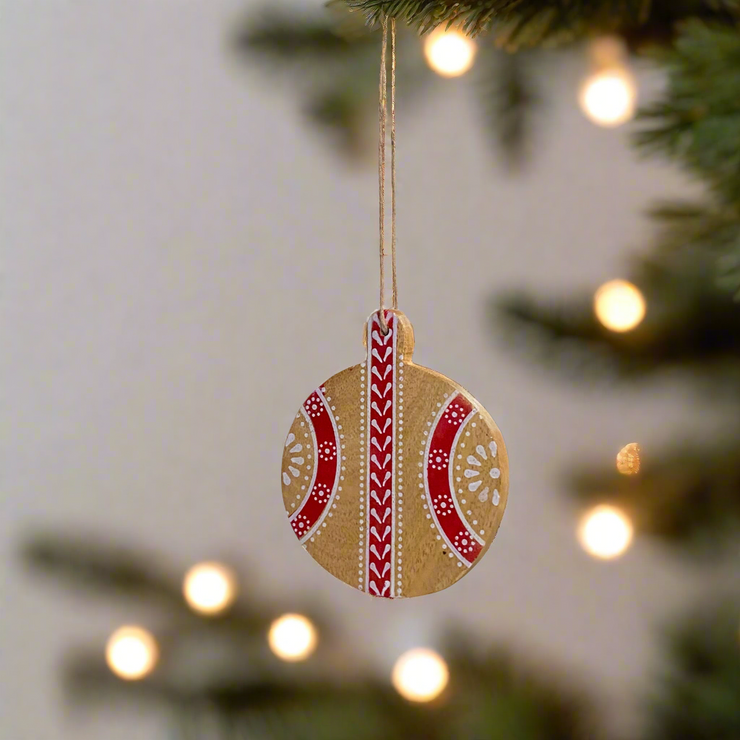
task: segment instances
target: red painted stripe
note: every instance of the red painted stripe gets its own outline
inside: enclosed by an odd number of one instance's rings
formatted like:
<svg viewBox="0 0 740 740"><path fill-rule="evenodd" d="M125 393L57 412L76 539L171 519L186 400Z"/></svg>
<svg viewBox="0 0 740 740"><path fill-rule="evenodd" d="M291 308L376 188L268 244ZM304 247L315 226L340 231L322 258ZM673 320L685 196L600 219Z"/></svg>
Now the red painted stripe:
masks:
<svg viewBox="0 0 740 740"><path fill-rule="evenodd" d="M395 391L394 364L394 337L396 330L396 318L388 311L385 316L390 332L383 337L376 314L370 324L370 336L368 340L368 393L367 400L369 408L368 446L367 577L367 590L371 595L391 598L393 577L392 568L394 499L393 480Z"/></svg>
<svg viewBox="0 0 740 740"><path fill-rule="evenodd" d="M318 392L314 392L304 403L304 408L313 429L316 444L313 463L316 467L316 474L303 505L291 519L291 526L299 539L304 538L322 517L328 506L335 485L340 451L333 424L325 405Z"/></svg>
<svg viewBox="0 0 740 740"><path fill-rule="evenodd" d="M472 404L463 396L459 394L452 398L438 422L430 443L426 466L428 490L437 523L457 555L469 563L474 562L483 548L471 535L465 523L458 513L453 500L453 492L450 488L450 467L455 465L453 444L457 433L463 421L473 409Z"/></svg>

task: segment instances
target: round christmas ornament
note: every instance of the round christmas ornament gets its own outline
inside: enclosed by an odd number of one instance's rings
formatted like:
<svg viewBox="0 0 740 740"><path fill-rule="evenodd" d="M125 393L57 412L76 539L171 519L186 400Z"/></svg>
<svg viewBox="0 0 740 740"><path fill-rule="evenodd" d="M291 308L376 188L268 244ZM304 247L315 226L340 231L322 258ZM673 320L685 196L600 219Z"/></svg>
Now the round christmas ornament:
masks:
<svg viewBox="0 0 740 740"><path fill-rule="evenodd" d="M449 378L413 363L414 334L410 322L400 311L384 311L385 335L378 312L367 321L365 340L367 352L366 360L333 376L310 395L294 419L284 448L282 474L283 496L291 527L303 546L319 564L342 581L374 596L391 598L417 596L444 589L461 578L481 557L496 535L507 499L508 463L503 437L491 417L470 394Z"/></svg>
<svg viewBox="0 0 740 740"><path fill-rule="evenodd" d="M442 590L463 577L481 558L497 532L506 505L508 486L508 461L502 435L485 409L455 381L413 362L414 334L410 321L397 308L395 205L395 24L391 18L391 169L393 309L384 309L384 215L387 21L383 20L379 97L380 309L369 317L364 332L366 360L331 377L308 397L294 419L285 444L282 463L282 494L291 527L301 544L321 566L346 583L375 597L390 598L418 596Z"/></svg>

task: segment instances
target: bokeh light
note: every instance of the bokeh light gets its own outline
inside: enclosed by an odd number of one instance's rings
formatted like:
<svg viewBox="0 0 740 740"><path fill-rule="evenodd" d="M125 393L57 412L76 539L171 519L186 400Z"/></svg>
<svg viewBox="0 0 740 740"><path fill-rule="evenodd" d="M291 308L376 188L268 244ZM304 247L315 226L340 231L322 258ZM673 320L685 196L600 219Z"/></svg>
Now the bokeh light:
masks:
<svg viewBox="0 0 740 740"><path fill-rule="evenodd" d="M122 679L129 680L135 680L142 679L152 671L157 662L159 653L156 641L151 633L144 629L136 626L123 626L114 632L110 637L106 646L106 661L111 671Z"/></svg>
<svg viewBox="0 0 740 740"><path fill-rule="evenodd" d="M303 615L297 614L285 614L273 622L269 630L268 639L269 645L273 653L282 660L293 662L306 659L315 649L317 642L317 632L311 621Z"/></svg>
<svg viewBox="0 0 740 740"><path fill-rule="evenodd" d="M408 651L401 655L394 666L392 674L392 683L396 690L406 699L417 702L426 702L435 699L445 688L449 679L449 673L447 665L440 655L432 650L425 648L417 648Z"/></svg>
<svg viewBox="0 0 740 740"><path fill-rule="evenodd" d="M589 77L581 87L579 99L580 105L586 116L595 124L606 127L613 127L623 124L634 116L636 101L636 89L634 78L624 69L617 68L600 71Z"/></svg>
<svg viewBox="0 0 740 740"><path fill-rule="evenodd" d="M236 596L237 591L235 574L227 566L214 562L206 562L195 565L186 573L183 584L183 591L186 601L193 610L205 614L211 615L221 613L232 604Z"/></svg>
<svg viewBox="0 0 740 740"><path fill-rule="evenodd" d="M462 75L470 69L473 65L477 49L475 42L459 31L454 29L446 30L441 26L426 37L424 44L424 52L427 62L431 69L441 76L446 77L454 77Z"/></svg>
<svg viewBox="0 0 740 740"><path fill-rule="evenodd" d="M638 473L640 469L641 459L641 448L638 443L634 442L628 444L621 448L616 457L616 465L618 472L624 475L634 475Z"/></svg>
<svg viewBox="0 0 740 740"><path fill-rule="evenodd" d="M643 295L638 288L628 281L617 279L605 283L596 291L594 299L594 308L597 318L604 327L616 332L625 332L635 328L644 318L646 311L646 304Z"/></svg>
<svg viewBox="0 0 740 740"><path fill-rule="evenodd" d="M633 527L628 517L620 510L611 506L601 505L596 507L584 516L578 530L579 541L586 552L595 557L602 559L613 559L624 553L631 543L633 534Z"/></svg>

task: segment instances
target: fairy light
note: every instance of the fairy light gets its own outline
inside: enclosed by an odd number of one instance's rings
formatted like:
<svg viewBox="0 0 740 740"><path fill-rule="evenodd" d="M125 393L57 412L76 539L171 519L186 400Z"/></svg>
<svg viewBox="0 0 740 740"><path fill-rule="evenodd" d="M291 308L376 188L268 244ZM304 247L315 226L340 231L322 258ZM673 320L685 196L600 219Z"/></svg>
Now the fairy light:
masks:
<svg viewBox="0 0 740 740"><path fill-rule="evenodd" d="M620 510L611 506L601 505L596 507L585 515L581 521L578 532L580 543L586 552L597 558L604 559L613 559L623 554L630 545L633 534L633 527L628 517Z"/></svg>
<svg viewBox="0 0 740 740"><path fill-rule="evenodd" d="M441 26L426 37L424 44L424 52L426 60L431 69L441 76L446 77L457 77L468 71L473 65L477 49L475 42L458 30L452 29L446 30Z"/></svg>
<svg viewBox="0 0 740 740"><path fill-rule="evenodd" d="M194 565L186 574L183 583L183 593L188 604L194 611L208 615L213 615L223 612L233 603L237 593L235 573L226 566L216 562L205 562Z"/></svg>
<svg viewBox="0 0 740 740"><path fill-rule="evenodd" d="M141 627L133 626L123 626L114 632L110 637L106 646L106 661L111 671L119 677L126 680L139 680L148 675L153 669L157 662L159 653L156 641L151 633Z"/></svg>
<svg viewBox="0 0 740 740"><path fill-rule="evenodd" d="M646 313L646 303L643 295L637 287L628 281L616 279L604 284L596 291L594 298L594 310L597 318L604 327L616 332L626 332L631 330L641 323Z"/></svg>
<svg viewBox="0 0 740 740"><path fill-rule="evenodd" d="M317 632L312 622L304 616L299 614L285 614L273 622L268 632L268 643L273 653L279 658L285 661L292 662L304 660L314 651L317 643Z"/></svg>
<svg viewBox="0 0 740 740"><path fill-rule="evenodd" d="M624 475L634 475L638 473L640 469L641 459L641 449L638 443L634 442L628 444L621 448L616 457L616 465L618 472Z"/></svg>
<svg viewBox="0 0 740 740"><path fill-rule="evenodd" d="M595 124L606 127L618 126L630 120L634 115L636 103L636 82L628 67L626 60L627 55L624 43L617 37L604 37L593 42L589 50L595 72L587 78L581 87L579 95L579 103L586 116Z"/></svg>
<svg viewBox="0 0 740 740"><path fill-rule="evenodd" d="M579 100L582 110L593 123L605 127L615 127L627 122L633 117L635 109L636 89L633 76L624 69L613 69L596 73L587 79L581 89Z"/></svg>
<svg viewBox="0 0 740 740"><path fill-rule="evenodd" d="M449 671L447 665L440 655L430 649L424 648L417 648L408 651L401 655L395 664L392 673L392 683L396 690L406 699L417 702L426 702L431 701L441 694L449 681Z"/></svg>

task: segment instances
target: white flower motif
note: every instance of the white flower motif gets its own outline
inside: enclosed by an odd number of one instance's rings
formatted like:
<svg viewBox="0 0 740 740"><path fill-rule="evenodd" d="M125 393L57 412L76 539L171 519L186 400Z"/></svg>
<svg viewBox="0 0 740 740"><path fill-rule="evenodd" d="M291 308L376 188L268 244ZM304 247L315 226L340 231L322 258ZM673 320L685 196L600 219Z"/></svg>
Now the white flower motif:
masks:
<svg viewBox="0 0 740 740"><path fill-rule="evenodd" d="M298 514L294 523L294 527L298 530L298 534L302 535L307 528L308 524L308 516L303 514Z"/></svg>
<svg viewBox="0 0 740 740"><path fill-rule="evenodd" d="M319 482L314 486L313 490L313 494L318 502L321 504L325 504L329 500L331 492L331 488L327 484Z"/></svg>
<svg viewBox="0 0 740 740"><path fill-rule="evenodd" d="M468 485L468 490L472 493L478 492L478 501L483 502L488 500L491 490L489 486L484 485L487 476L494 480L499 479L501 474L500 469L493 464L497 453L497 444L492 440L488 446L488 452L482 444L478 444L475 449L476 455L471 454L467 456L467 462L470 467L465 470L463 474L467 479L474 479ZM500 497L498 490L494 488L491 499L494 506L499 505ZM482 490L478 491L483 486Z"/></svg>
<svg viewBox="0 0 740 740"><path fill-rule="evenodd" d="M434 507L435 513L439 516L446 516L452 512L454 508L452 501L449 495L443 495L434 503Z"/></svg>
<svg viewBox="0 0 740 740"><path fill-rule="evenodd" d="M449 463L449 453L444 450L435 449L431 451L429 459L431 467L436 470L441 470L446 469Z"/></svg>
<svg viewBox="0 0 740 740"><path fill-rule="evenodd" d="M304 457L298 454L303 451L303 445L300 443L293 444L296 438L294 434L290 433L286 441L285 446L287 449L290 445L289 453L294 456L289 458L289 463L286 470L283 471L282 478L284 485L289 486L293 478L298 479L301 474L299 467L304 465L305 461Z"/></svg>
<svg viewBox="0 0 740 740"><path fill-rule="evenodd" d="M464 533L456 533L453 543L456 550L462 554L471 553L473 550L473 541Z"/></svg>
<svg viewBox="0 0 740 740"><path fill-rule="evenodd" d="M322 410L322 406L320 402L316 396L312 395L305 403L305 408L307 413L313 418L317 417L321 414Z"/></svg>
<svg viewBox="0 0 740 740"><path fill-rule="evenodd" d="M454 426L459 426L465 418L464 408L459 404L454 402L449 404L445 410L443 417L449 423Z"/></svg>
<svg viewBox="0 0 740 740"><path fill-rule="evenodd" d="M320 459L327 461L333 460L336 457L337 451L335 443L331 441L324 441L319 444L318 454Z"/></svg>

